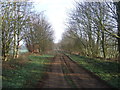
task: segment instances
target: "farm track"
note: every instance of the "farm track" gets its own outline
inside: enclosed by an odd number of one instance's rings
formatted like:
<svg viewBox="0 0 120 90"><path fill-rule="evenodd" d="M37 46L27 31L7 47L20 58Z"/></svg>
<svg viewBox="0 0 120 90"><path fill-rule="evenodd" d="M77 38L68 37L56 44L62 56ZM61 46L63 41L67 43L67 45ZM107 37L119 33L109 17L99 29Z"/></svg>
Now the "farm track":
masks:
<svg viewBox="0 0 120 90"><path fill-rule="evenodd" d="M67 56L63 55L61 61L62 59L64 64L65 63L64 65L67 67L70 73L67 74L71 77L71 78L73 82L76 86L78 88L108 88L112 87L106 84L105 83L104 81L100 80L96 77L94 76L96 75L93 75L87 71L83 68L81 67L77 64L75 64L77 63L73 61Z"/></svg>
<svg viewBox="0 0 120 90"><path fill-rule="evenodd" d="M111 88L110 86L104 83L93 75L87 71L83 68L81 67L73 61L67 56L63 54L58 53L54 59L51 63L51 67L48 69L51 69L47 72L44 72L47 74L48 78L44 81L43 82L43 86L41 87L38 88L82 88L80 89L89 88Z"/></svg>

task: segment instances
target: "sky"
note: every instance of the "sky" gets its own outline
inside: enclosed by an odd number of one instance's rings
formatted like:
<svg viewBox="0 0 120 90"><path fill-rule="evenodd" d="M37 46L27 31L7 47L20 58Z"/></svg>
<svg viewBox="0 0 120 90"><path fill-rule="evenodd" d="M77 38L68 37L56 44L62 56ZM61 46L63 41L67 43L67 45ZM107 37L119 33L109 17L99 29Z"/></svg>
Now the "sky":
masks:
<svg viewBox="0 0 120 90"><path fill-rule="evenodd" d="M47 18L49 23L52 25L54 32L54 42L57 43L61 40L62 36L62 34L65 30L65 26L66 28L65 24L67 21L68 13L66 12L69 12L74 6L74 0L34 0L35 4L35 7L34 7L37 12L39 12L44 11L44 15L45 14Z"/></svg>

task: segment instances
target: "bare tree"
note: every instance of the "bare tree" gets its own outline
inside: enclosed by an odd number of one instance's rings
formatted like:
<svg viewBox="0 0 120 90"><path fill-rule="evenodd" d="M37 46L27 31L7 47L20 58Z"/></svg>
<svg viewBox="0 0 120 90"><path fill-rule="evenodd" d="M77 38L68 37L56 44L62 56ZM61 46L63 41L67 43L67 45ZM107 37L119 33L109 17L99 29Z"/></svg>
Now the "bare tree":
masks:
<svg viewBox="0 0 120 90"><path fill-rule="evenodd" d="M74 46L74 51L79 51L83 53L88 56L88 55L91 57L97 57L110 58L110 57L113 58L117 57L118 52L117 49L117 43L120 43L115 40L117 40L119 36L115 33L117 33L117 22L115 18L116 16L115 12L113 13L116 9L114 4L110 2L109 3L103 2L87 2L79 3L81 2L76 2L76 8L70 13L69 17L68 26L68 30L65 35L70 36L68 37L74 40L74 42L78 41L72 47ZM78 47L76 48L80 50L76 50L75 46L76 47ZM71 40L67 41L70 42ZM64 47L64 45L61 46ZM63 38L65 38L64 36ZM110 6L111 5L113 6ZM71 35L68 35L69 34Z"/></svg>
<svg viewBox="0 0 120 90"><path fill-rule="evenodd" d="M26 2L3 2L2 4L1 2L2 9L1 7L2 17L2 28L1 26L2 30L2 54L3 60L5 60L6 61L10 51L13 50L13 58L17 58L18 54L19 44L22 39L23 39L22 34L24 28L23 28L25 23L27 22L26 13L27 15L26 10L27 12L29 11L27 5L29 4Z"/></svg>
<svg viewBox="0 0 120 90"><path fill-rule="evenodd" d="M52 46L50 46L52 42L53 44L53 39L52 35L53 37L53 32L51 26L47 21L44 16L43 13L39 13L41 14L35 14L30 18L31 20L30 25L32 25L27 28L28 30L29 31L25 31L25 35L27 32L27 37L25 38L26 44L27 47L30 52L39 52L41 53L47 50L45 49L48 48L48 44L50 48Z"/></svg>

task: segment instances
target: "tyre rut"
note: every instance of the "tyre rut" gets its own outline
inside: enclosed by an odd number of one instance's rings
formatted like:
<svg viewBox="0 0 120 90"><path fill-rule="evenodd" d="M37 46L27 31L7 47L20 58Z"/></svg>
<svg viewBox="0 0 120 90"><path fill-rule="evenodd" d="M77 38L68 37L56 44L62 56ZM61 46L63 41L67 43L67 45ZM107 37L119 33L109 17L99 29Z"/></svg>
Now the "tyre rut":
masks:
<svg viewBox="0 0 120 90"><path fill-rule="evenodd" d="M111 88L111 87L104 83L95 78L95 77L82 68L79 67L81 66L77 66L79 65L69 59L66 55L62 55L61 57L61 61L63 62L65 67L67 67L67 71L68 69L70 73L68 73L69 77L71 77L72 80L70 81L74 81L73 82L77 87L78 88Z"/></svg>
<svg viewBox="0 0 120 90"><path fill-rule="evenodd" d="M86 88L108 88L110 89L111 87L104 83L99 80L91 74L85 70L85 69L81 67L76 63L73 61L67 56L63 54L58 53L55 57L51 63L50 71L44 73L46 73L48 77L45 81L42 82L44 83L42 87L43 88L81 88L81 90L84 90Z"/></svg>

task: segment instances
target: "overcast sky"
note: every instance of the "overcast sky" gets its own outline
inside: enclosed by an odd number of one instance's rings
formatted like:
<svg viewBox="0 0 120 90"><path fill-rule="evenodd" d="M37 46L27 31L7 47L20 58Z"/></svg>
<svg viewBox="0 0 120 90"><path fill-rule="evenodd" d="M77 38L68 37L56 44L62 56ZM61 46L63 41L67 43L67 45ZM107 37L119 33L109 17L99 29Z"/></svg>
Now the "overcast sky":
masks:
<svg viewBox="0 0 120 90"><path fill-rule="evenodd" d="M54 32L55 39L55 43L56 43L60 40L61 40L62 33L64 32L65 28L65 24L67 16L67 12L71 11L69 10L72 9L74 5L72 4L74 4L74 0L34 0L35 3L36 1L35 6L35 10L39 12L42 11L44 11L44 13L47 17L48 19L48 23L49 21L52 25Z"/></svg>

